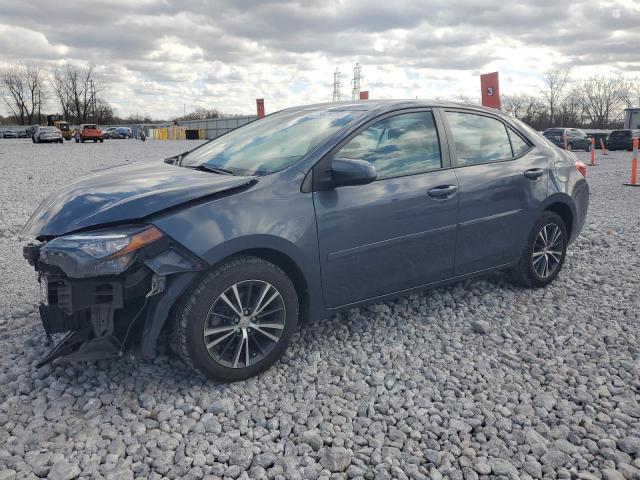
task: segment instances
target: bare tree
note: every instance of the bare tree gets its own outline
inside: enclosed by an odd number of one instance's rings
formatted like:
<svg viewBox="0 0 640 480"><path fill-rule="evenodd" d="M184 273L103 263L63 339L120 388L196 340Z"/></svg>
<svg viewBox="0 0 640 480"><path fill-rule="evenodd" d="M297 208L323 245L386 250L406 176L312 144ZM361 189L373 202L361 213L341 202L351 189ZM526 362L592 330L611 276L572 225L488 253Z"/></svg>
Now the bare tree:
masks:
<svg viewBox="0 0 640 480"><path fill-rule="evenodd" d="M544 103L538 98L531 95L519 94L507 95L502 97L502 110L521 120L534 128L543 128L543 124L546 116L546 111Z"/></svg>
<svg viewBox="0 0 640 480"><path fill-rule="evenodd" d="M182 120L200 120L214 118L218 118L220 115L217 109L213 108L197 107L195 110L187 114Z"/></svg>
<svg viewBox="0 0 640 480"><path fill-rule="evenodd" d="M96 107L94 117L94 121L99 124L106 124L113 123L115 117L113 109L110 104L101 98L97 98L96 103Z"/></svg>
<svg viewBox="0 0 640 480"><path fill-rule="evenodd" d="M628 85L625 79L620 75L612 75L608 76L600 75L595 75L583 81L579 87L579 91L585 114L588 118L590 123L593 128L606 128L610 121L616 120L621 116L625 101L628 95Z"/></svg>
<svg viewBox="0 0 640 480"><path fill-rule="evenodd" d="M40 122L43 106L47 99L47 92L45 86L46 72L42 66L35 64L7 64L0 67L0 88L2 92L2 98L17 121L21 125L34 123L36 120Z"/></svg>
<svg viewBox="0 0 640 480"><path fill-rule="evenodd" d="M630 79L626 81L626 85L624 102L627 108L640 107L640 77L635 77L637 78Z"/></svg>
<svg viewBox="0 0 640 480"><path fill-rule="evenodd" d="M540 91L546 102L549 118L549 126L555 126L557 112L559 107L563 100L564 92L570 81L570 69L558 69L546 72L543 77L543 82L544 84Z"/></svg>
<svg viewBox="0 0 640 480"><path fill-rule="evenodd" d="M582 98L580 90L577 88L573 88L566 96L563 100L558 109L557 117L560 125L576 127L582 126L584 122L584 102Z"/></svg>
<svg viewBox="0 0 640 480"><path fill-rule="evenodd" d="M78 123L82 123L93 120L97 121L99 99L97 95L104 90L104 85L95 78L95 68L92 64L85 67L80 67L67 63L65 65L54 70L52 76L52 87L59 102L64 116L67 120Z"/></svg>

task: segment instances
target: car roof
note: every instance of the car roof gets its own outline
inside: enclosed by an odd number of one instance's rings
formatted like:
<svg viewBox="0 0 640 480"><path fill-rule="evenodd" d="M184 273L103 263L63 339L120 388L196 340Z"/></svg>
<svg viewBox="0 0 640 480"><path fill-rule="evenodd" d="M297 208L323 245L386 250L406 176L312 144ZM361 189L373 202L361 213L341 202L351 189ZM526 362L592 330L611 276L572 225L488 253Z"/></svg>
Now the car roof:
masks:
<svg viewBox="0 0 640 480"><path fill-rule="evenodd" d="M293 107L285 110L294 111L316 110L337 111L358 111L369 112L376 111L383 112L406 108L430 107L445 108L462 108L488 112L496 114L505 114L499 110L474 104L434 100L417 100L405 99L403 100L370 100L327 102Z"/></svg>

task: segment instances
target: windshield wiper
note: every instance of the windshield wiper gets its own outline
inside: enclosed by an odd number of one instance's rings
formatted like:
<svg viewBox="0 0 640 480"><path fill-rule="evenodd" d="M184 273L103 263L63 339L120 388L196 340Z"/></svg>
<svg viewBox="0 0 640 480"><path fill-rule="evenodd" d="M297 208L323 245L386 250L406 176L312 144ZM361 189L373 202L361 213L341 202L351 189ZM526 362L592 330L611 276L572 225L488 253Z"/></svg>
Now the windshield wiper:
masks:
<svg viewBox="0 0 640 480"><path fill-rule="evenodd" d="M231 175L235 175L233 171L226 169L218 167L215 167L209 166L205 164L200 164L202 165L192 166L187 166L184 168L188 168L197 170L210 172L218 174Z"/></svg>

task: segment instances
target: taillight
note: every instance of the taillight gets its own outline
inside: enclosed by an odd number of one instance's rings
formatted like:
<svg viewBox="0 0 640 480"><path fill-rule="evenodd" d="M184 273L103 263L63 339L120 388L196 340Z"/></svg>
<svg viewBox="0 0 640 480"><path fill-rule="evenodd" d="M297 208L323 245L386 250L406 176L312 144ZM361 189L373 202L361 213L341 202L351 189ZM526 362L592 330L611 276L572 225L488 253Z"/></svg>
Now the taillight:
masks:
<svg viewBox="0 0 640 480"><path fill-rule="evenodd" d="M576 161L575 164L575 166L579 173L584 177L586 177L587 169L586 165L582 162L580 161Z"/></svg>

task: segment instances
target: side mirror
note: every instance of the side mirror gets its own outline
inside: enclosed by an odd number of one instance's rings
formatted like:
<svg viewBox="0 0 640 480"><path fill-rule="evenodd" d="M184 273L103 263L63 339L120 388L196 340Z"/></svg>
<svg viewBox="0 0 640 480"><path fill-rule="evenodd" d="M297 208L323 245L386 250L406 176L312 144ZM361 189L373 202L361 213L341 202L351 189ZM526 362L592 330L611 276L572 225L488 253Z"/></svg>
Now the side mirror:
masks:
<svg viewBox="0 0 640 480"><path fill-rule="evenodd" d="M330 177L331 175L330 187L363 185L371 183L377 179L377 173L374 165L366 161L354 159L338 158L334 158L331 163Z"/></svg>

